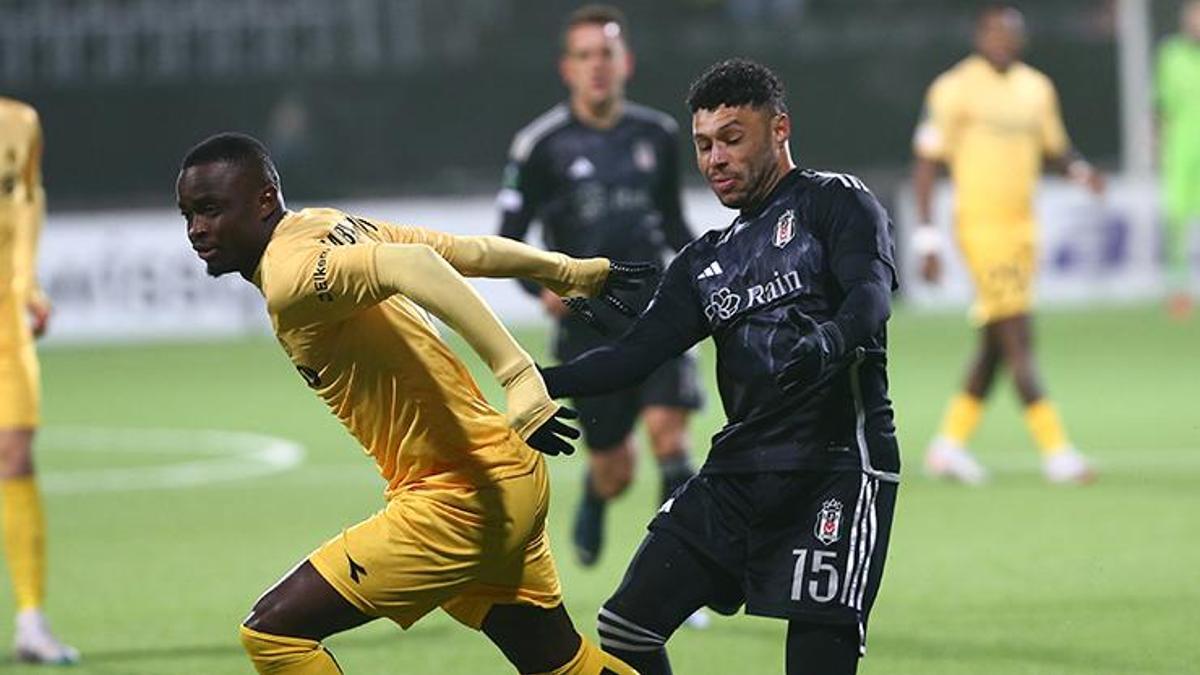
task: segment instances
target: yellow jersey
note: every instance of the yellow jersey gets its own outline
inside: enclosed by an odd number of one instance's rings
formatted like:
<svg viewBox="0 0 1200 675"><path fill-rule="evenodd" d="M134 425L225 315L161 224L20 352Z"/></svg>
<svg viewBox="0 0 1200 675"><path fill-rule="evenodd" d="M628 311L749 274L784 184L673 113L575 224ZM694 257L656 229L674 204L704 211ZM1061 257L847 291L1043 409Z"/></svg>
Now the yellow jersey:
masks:
<svg viewBox="0 0 1200 675"><path fill-rule="evenodd" d="M1047 76L1026 64L1016 63L1002 73L980 56L972 55L938 77L928 89L923 117L914 138L914 150L919 157L947 162L955 189L957 225L961 228L1004 227L1033 221L1032 197L1042 170L1042 158L1062 156L1071 146L1062 121L1055 87Z"/></svg>
<svg viewBox="0 0 1200 675"><path fill-rule="evenodd" d="M24 303L36 289L36 248L44 213L44 196L41 180L42 135L38 115L32 107L21 102L0 97L0 303L17 304L24 312Z"/></svg>
<svg viewBox="0 0 1200 675"><path fill-rule="evenodd" d="M528 473L535 467L537 456L507 424L505 416L489 405L464 365L441 338L427 313L408 298L383 292L376 277L374 258L376 247L389 243L422 243L446 256L452 247L451 237L433 231L369 221L331 209L307 209L286 213L275 230L253 279L264 295L277 338L302 377L374 459L387 485L387 497L414 486L481 485Z"/></svg>

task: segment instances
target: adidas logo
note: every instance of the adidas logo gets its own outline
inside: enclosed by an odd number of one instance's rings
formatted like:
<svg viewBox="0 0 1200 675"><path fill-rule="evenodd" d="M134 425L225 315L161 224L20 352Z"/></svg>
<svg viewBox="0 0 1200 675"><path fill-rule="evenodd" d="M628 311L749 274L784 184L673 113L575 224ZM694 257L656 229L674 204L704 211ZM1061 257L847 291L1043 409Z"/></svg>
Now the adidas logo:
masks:
<svg viewBox="0 0 1200 675"><path fill-rule="evenodd" d="M724 272L718 262L714 261L703 270L697 277L699 280L711 278L721 275Z"/></svg>

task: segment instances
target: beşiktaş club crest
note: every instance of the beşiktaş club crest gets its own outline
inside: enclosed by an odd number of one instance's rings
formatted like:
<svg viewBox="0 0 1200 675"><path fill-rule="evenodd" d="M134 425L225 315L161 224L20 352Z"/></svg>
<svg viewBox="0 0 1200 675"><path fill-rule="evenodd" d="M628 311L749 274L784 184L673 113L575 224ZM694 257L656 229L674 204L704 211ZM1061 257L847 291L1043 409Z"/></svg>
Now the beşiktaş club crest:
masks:
<svg viewBox="0 0 1200 675"><path fill-rule="evenodd" d="M778 248L783 248L794 239L795 233L795 213L793 209L788 209L781 214L776 224L773 241L773 245Z"/></svg>
<svg viewBox="0 0 1200 675"><path fill-rule="evenodd" d="M842 503L835 499L825 501L819 513L814 529L814 536L823 544L827 546L839 540L840 536L840 527L842 516Z"/></svg>
<svg viewBox="0 0 1200 675"><path fill-rule="evenodd" d="M639 170L645 173L649 173L654 171L657 165L657 158L653 147L648 141L639 141L634 145L633 152L634 163Z"/></svg>

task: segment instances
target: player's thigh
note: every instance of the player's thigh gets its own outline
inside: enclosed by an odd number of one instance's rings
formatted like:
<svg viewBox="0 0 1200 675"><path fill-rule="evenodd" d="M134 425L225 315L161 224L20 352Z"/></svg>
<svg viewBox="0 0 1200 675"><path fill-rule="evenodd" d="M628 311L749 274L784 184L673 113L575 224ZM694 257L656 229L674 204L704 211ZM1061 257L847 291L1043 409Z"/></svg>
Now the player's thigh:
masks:
<svg viewBox="0 0 1200 675"><path fill-rule="evenodd" d="M324 578L309 561L305 560L287 574L257 600L244 623L247 627L266 634L321 640L328 636L366 623L374 619L353 605Z"/></svg>
<svg viewBox="0 0 1200 675"><path fill-rule="evenodd" d="M648 532L632 559L618 588L602 607L598 620L598 632L605 649L645 650L661 646L686 619L701 607L712 606L722 613L731 614L740 604L740 583L733 575L718 566L704 554L668 529Z"/></svg>
<svg viewBox="0 0 1200 675"><path fill-rule="evenodd" d="M751 532L747 558L746 589L746 613L822 624L855 626L864 637L869 612L880 583L889 540L896 493L896 485L857 471L839 472L798 472L764 477L757 490L766 500Z"/></svg>

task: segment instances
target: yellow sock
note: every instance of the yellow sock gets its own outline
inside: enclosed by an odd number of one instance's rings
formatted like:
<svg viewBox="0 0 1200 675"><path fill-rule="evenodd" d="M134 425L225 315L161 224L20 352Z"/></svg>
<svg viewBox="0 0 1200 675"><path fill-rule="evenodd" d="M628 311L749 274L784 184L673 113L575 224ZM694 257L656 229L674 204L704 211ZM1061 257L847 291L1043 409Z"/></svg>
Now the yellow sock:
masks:
<svg viewBox="0 0 1200 675"><path fill-rule="evenodd" d="M1041 399L1025 407L1025 413L1026 423L1042 455L1052 455L1064 450L1070 446L1065 429L1055 406L1046 399Z"/></svg>
<svg viewBox="0 0 1200 675"><path fill-rule="evenodd" d="M967 393L959 393L951 399L944 416L939 434L963 446L977 428L982 417L983 401Z"/></svg>
<svg viewBox="0 0 1200 675"><path fill-rule="evenodd" d="M243 625L239 628L241 641L257 672L262 675L340 675L342 671L330 653L322 647L319 642L312 640L266 634L249 628Z"/></svg>
<svg viewBox="0 0 1200 675"><path fill-rule="evenodd" d="M40 608L44 598L45 560L44 534L45 526L41 499L34 477L25 477L0 481L0 496L3 502L3 535L6 559L10 572L18 612Z"/></svg>
<svg viewBox="0 0 1200 675"><path fill-rule="evenodd" d="M567 663L543 675L639 675L636 671L619 659L601 650L581 635L581 645L575 656Z"/></svg>

